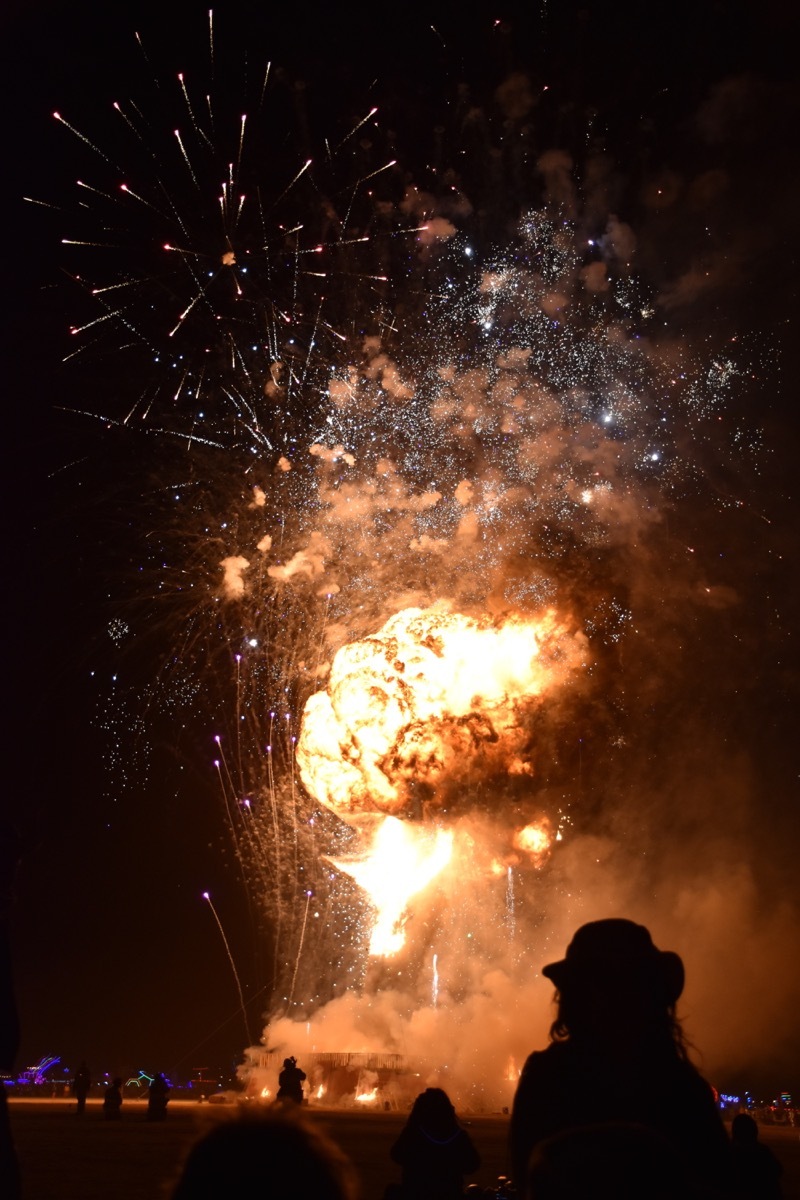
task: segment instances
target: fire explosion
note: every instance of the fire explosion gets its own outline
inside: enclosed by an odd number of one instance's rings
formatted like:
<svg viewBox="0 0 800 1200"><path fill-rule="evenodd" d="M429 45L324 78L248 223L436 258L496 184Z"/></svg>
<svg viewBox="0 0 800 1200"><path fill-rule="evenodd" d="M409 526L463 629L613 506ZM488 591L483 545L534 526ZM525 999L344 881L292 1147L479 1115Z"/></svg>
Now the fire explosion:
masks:
<svg viewBox="0 0 800 1200"><path fill-rule="evenodd" d="M178 438L187 451L163 491L173 505L153 567L184 622L167 685L196 704L199 679L232 730L220 743L219 777L237 855L272 949L273 999L265 1042L305 1055L361 1051L386 1071L402 1053L468 1103L507 1101L518 1062L550 994L530 973L554 938L560 948L582 902L552 867L582 805L583 742L619 749L638 698L621 671L623 651L644 657L654 579L666 586L678 552L652 549L664 515L692 471L685 447L702 440L737 371L724 355L704 364L656 332L657 303L630 271L635 235L612 214L579 201L566 154L548 151L537 160L538 193L500 245L476 251L477 215L456 172L435 194L408 183L374 108L328 143L316 159L264 159L259 124L286 84L267 68L256 84L256 111L239 117L187 75L155 97L152 123L139 103L115 103L128 184L93 140L55 113L89 163L65 243L87 312L71 332L82 347L113 348L148 385L120 412L97 414L104 423ZM359 1078L358 1098L375 1098L376 1079ZM464 1041L463 1028L482 1029L482 1049ZM165 94L178 106L174 121L162 120ZM268 1059L251 1051L254 1079Z"/></svg>
<svg viewBox="0 0 800 1200"><path fill-rule="evenodd" d="M551 611L537 621L512 618L499 622L471 619L442 607L424 611L412 609L395 614L376 635L344 646L333 659L327 688L312 695L306 703L297 751L301 780L310 794L351 826L368 833L370 844L359 858L330 860L353 877L368 894L377 914L370 942L371 954L395 954L405 940L398 928L408 900L448 867L461 872L459 857L453 855L452 826L464 804L464 794L474 794L480 778L535 775L530 726L536 708L578 668L586 640L559 627ZM516 846L541 861L549 846L544 832L527 827L515 833Z"/></svg>

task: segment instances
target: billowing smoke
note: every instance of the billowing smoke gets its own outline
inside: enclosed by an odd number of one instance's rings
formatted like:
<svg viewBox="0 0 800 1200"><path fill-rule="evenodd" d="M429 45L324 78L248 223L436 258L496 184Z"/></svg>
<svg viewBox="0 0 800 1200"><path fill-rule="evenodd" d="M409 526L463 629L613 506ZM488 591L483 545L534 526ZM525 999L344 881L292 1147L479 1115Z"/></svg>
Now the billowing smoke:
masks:
<svg viewBox="0 0 800 1200"><path fill-rule="evenodd" d="M521 222L516 253L499 256L471 280L459 263L458 284L434 310L431 331L394 339L393 352L375 337L364 340L361 358L331 376L326 436L297 451L315 459L313 529L299 521L279 551L275 535L265 559L268 579L304 588L305 604L325 605L297 749L300 776L309 796L341 822L321 861L358 883L362 915L347 918L362 958L329 983L327 1004L305 1001L297 983L320 935L306 923L284 1016L271 1019L264 1040L296 1052L400 1052L467 1105L507 1104L523 1056L546 1038L551 990L540 977L541 964L560 955L578 923L601 916L627 914L651 925L656 941L685 955L687 1027L711 1072L746 1067L753 1052L728 1045L734 1030L752 1018L753 988L745 978L725 1002L729 1020L717 1024L711 989L745 936L755 960L773 974L795 914L783 905L774 937L753 914L746 867L732 860L724 837L699 849L726 802L714 809L728 769L710 750L677 795L678 757L697 741L704 690L682 660L685 624L706 627L737 603L736 591L699 570L692 546L670 536L665 524L698 485L694 461L704 456L738 371L731 359L695 360L685 347L649 342L637 329L650 303L627 274L636 239L612 217L595 259L567 224L540 213ZM466 638L511 628L542 630L543 658L528 652L467 648L464 667L445 667L447 632ZM404 902L392 883L387 918L380 893L396 867L409 878ZM422 875L416 876L405 853L411 829L419 836ZM697 861L681 847L678 829L690 813ZM556 156L548 167L551 188L563 187L568 164ZM442 281L466 247L462 240L442 252ZM335 924L354 902L340 897L326 911ZM503 678L502 704L492 690L495 666ZM431 840L435 829L449 831L448 850ZM767 1004L758 1028L776 1030ZM399 819L405 842L387 842ZM785 978L776 1012L796 982ZM264 578L248 577L257 601Z"/></svg>

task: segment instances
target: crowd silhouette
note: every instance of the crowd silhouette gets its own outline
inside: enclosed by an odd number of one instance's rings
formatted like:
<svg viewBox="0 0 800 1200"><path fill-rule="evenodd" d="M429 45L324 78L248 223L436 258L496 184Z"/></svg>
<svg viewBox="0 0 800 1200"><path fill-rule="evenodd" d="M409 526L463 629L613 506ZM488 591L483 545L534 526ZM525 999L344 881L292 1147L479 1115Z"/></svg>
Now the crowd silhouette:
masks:
<svg viewBox="0 0 800 1200"><path fill-rule="evenodd" d="M593 921L577 929L562 959L544 966L541 973L554 984L556 1010L547 1047L531 1052L521 1072L511 1112L508 1155L513 1175L486 1191L464 1181L481 1166L477 1148L444 1089L430 1086L419 1094L389 1154L401 1177L386 1188L383 1200L459 1200L463 1195L505 1200L781 1200L781 1163L759 1140L757 1122L746 1112L735 1116L729 1138L711 1088L691 1061L675 1007L684 987L684 967L678 953L657 949L647 928L624 918ZM220 1121L190 1148L171 1194L173 1200L219 1200L231 1196L296 1196L313 1200L358 1200L357 1171L341 1150L312 1124L303 1106L304 1073L293 1056L283 1060L275 1104L268 1110L242 1109L238 1116ZM0 1174L9 1198L19 1195L19 1180L7 1123L0 1127ZM149 1083L147 1121L164 1121L171 1088L160 1072ZM123 1080L116 1076L105 1090L101 1115L110 1122L122 1119ZM83 1061L71 1084L78 1116L84 1113L92 1078Z"/></svg>
<svg viewBox="0 0 800 1200"><path fill-rule="evenodd" d="M625 918L592 921L577 930L562 960L544 966L543 973L555 986L556 1014L547 1048L531 1052L521 1073L511 1113L509 1153L514 1183L502 1177L493 1190L470 1185L466 1194L508 1200L634 1200L779 1200L781 1166L770 1150L759 1143L757 1123L747 1114L737 1116L729 1139L711 1088L691 1061L675 1007L684 987L684 967L678 953L657 949L647 928ZM197 1200L201 1197L294 1194L331 1200L352 1200L355 1172L335 1147L305 1123L301 1107L304 1075L293 1058L286 1058L280 1073L278 1098L270 1115L229 1121L206 1136L191 1150L172 1200ZM465 1195L465 1177L479 1169L480 1155L444 1090L431 1086L419 1094L389 1156L401 1171L400 1181L387 1185L383 1200L456 1200Z"/></svg>

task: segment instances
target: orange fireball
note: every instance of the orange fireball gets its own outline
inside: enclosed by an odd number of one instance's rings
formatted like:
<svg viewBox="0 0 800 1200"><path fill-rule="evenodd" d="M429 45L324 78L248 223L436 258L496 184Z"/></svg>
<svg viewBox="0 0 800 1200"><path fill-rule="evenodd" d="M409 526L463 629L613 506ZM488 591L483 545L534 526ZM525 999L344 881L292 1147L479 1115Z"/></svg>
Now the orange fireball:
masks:
<svg viewBox="0 0 800 1200"><path fill-rule="evenodd" d="M540 866L545 861L550 851L552 843L552 834L550 824L545 817L539 821L527 825L514 834L513 844L516 848L526 854L534 866Z"/></svg>
<svg viewBox="0 0 800 1200"><path fill-rule="evenodd" d="M446 868L453 858L453 830L441 828L445 798L449 806L458 785L474 785L478 778L533 775L530 722L543 696L567 681L584 662L585 640L549 611L537 617L473 618L438 605L427 610L409 609L397 613L376 634L343 647L334 658L327 688L310 696L304 711L297 752L301 780L310 794L362 834L362 850L356 856L329 860L363 887L375 910L369 949L373 955L390 956L402 949L408 903ZM548 826L543 822L519 831L514 844L537 866L544 861L550 842Z"/></svg>
<svg viewBox="0 0 800 1200"><path fill-rule="evenodd" d="M513 775L532 774L529 725L531 713L544 694L563 683L584 661L584 636L570 631L551 610L536 618L508 617L500 621L472 618L443 607L399 611L377 634L342 647L334 659L327 688L311 696L305 707L297 752L301 779L311 795L346 820L351 814L373 811L399 816L412 809L415 784L433 796L441 783L475 776L476 772Z"/></svg>

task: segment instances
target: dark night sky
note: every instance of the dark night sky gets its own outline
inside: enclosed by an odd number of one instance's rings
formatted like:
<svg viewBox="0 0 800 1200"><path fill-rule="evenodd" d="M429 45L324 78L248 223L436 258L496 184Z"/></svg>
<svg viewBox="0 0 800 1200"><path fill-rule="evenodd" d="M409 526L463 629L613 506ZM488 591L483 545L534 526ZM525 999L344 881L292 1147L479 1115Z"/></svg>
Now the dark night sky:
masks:
<svg viewBox="0 0 800 1200"><path fill-rule="evenodd" d="M177 71L184 49L203 40L206 4L6 3L2 17L7 271L4 334L4 442L11 455L6 471L8 633L10 730L4 803L23 840L12 921L22 1036L19 1066L48 1053L87 1058L97 1070L178 1069L233 1062L243 1045L243 1023L224 947L201 892L211 890L242 975L252 1029L265 1002L258 941L229 851L212 773L209 722L169 731L162 719L131 755L149 743L150 765L124 791L108 765L108 739L96 721L104 679L116 666L105 631L125 595L131 563L129 485L149 448L106 437L100 427L59 410L60 406L93 408L90 379L60 366L70 314L58 283L61 232L57 215L22 204L21 194L56 197L72 178L75 147L48 115L60 106L88 129L94 104L135 92L139 70L130 33L141 27ZM641 182L627 191L625 217L640 234L640 266L658 287L693 261L691 222L684 212L669 220L642 203L643 182L697 171L705 154L722 155L732 184L720 201L718 219L730 238L731 282L673 313L678 331L745 330L755 347L773 346L781 357L769 386L735 401L764 429L770 464L755 483L721 478L720 487L753 486L746 503L772 523L753 520L735 535L709 514L691 514L698 538L729 540L734 572L756 622L736 652L747 680L742 709L730 726L746 743L764 790L763 846L784 872L798 846L796 489L797 382L795 229L798 95L792 52L798 34L790 3L586 4L549 0L545 22L537 5L476 5L477 15L455 21L455 5L348 6L268 5L257 19L239 0L219 8L220 37L250 20L270 33L273 59L310 83L312 106L323 112L328 96L391 96L411 171L441 104L467 78L477 102L489 104L496 85L514 68L551 81L563 101L598 109L615 163ZM721 80L738 80L740 134L709 150L692 132L694 115ZM146 687L151 663L125 663L126 678ZM777 628L762 661L758 626ZM507 32L489 36L499 17Z"/></svg>

